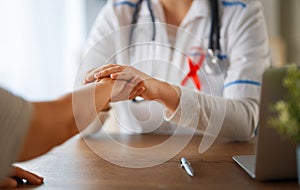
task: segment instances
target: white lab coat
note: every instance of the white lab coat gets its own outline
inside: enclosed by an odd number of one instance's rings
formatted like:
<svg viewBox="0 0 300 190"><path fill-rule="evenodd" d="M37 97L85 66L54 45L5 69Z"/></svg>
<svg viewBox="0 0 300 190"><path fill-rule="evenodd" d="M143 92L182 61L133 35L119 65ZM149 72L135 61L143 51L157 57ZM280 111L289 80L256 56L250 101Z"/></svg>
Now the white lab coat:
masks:
<svg viewBox="0 0 300 190"><path fill-rule="evenodd" d="M225 72L212 75L206 74L202 68L198 73L203 89L199 92L191 79L181 90L180 103L175 113L169 113L157 102L147 101L139 103L128 101L112 104L111 116L123 132L138 133L148 132L165 133L173 133L178 126L184 126L184 133L189 131L189 127L203 132L209 128L212 135L217 135L221 128L221 134L235 140L246 140L251 137L258 123L258 115L262 75L265 70L270 66L268 40L264 16L261 3L257 0L231 1L220 1L221 28L220 33L221 56L222 60L220 64ZM132 17L136 1L110 0L100 12L90 34L84 56L82 74L89 69L109 63L128 64L133 66L152 76L179 86L184 77L188 74L189 68L187 61L187 55L192 47L200 47L204 49L208 46L211 22L209 0L194 0L186 16L179 27L176 36L168 37L171 30L164 25L165 21L163 9L159 0L152 0L152 7L156 21L156 35L155 42L151 41L153 30L150 14L145 1L142 5L138 19L139 24L133 32L132 47L128 48Z"/></svg>

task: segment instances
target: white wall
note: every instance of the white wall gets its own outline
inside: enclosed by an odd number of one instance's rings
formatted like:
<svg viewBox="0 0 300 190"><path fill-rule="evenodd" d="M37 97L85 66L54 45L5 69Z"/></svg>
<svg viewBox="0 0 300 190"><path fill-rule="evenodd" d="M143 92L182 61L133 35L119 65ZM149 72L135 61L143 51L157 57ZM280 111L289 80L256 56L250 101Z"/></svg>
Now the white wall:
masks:
<svg viewBox="0 0 300 190"><path fill-rule="evenodd" d="M86 33L85 22L85 9L84 11L85 0L5 0L0 2L0 81L0 85L25 98L31 100L41 100L52 99L68 91L72 91L77 67L80 61L80 54L85 38Z"/></svg>
<svg viewBox="0 0 300 190"><path fill-rule="evenodd" d="M280 2L282 0L261 0L262 3L264 7L264 10L267 22L268 31L271 36L276 36L280 35L281 21L280 17L281 13Z"/></svg>
<svg viewBox="0 0 300 190"><path fill-rule="evenodd" d="M261 0L264 6L264 9L267 21L268 30L270 35L270 39L273 51L273 57L275 57L275 63L279 59L283 59L278 62L290 63L295 63L300 64L300 4L300 0ZM278 64L284 64L280 63Z"/></svg>
<svg viewBox="0 0 300 190"><path fill-rule="evenodd" d="M296 63L300 65L300 1L298 0L290 0L284 1L282 0L282 33L287 43L287 59L289 63Z"/></svg>

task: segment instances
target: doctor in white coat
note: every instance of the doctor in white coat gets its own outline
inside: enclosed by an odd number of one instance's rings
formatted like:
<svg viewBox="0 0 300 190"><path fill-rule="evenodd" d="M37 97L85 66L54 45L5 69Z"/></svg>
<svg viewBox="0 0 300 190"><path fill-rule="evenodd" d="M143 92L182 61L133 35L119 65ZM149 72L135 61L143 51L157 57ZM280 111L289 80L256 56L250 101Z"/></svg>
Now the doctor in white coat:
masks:
<svg viewBox="0 0 300 190"><path fill-rule="evenodd" d="M180 128L181 133L189 133L189 128L196 129L200 134L210 129L211 135L218 135L220 130L221 136L240 141L249 140L253 135L258 123L260 97L262 74L270 65L268 39L262 5L259 0L109 0L99 14L90 34L85 53L86 67L85 83L90 83L102 77L122 77L130 81L132 76L137 75L144 77L146 90L143 95L144 101L126 101L114 104L107 108L107 112L102 112L101 123L104 124L109 120L107 116L114 121L122 132L135 133L165 133L172 134L176 129ZM108 64L109 63L116 63L121 65Z"/></svg>

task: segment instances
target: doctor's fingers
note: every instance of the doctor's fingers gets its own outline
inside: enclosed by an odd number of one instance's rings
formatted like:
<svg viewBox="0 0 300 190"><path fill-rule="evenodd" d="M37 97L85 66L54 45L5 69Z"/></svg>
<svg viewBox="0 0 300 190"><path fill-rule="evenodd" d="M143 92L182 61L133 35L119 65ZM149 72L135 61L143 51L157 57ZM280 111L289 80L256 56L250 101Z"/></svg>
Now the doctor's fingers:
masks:
<svg viewBox="0 0 300 190"><path fill-rule="evenodd" d="M138 96L142 95L146 88L145 89L145 85L144 81L140 81L141 82L136 83L138 82L132 82L126 84L128 85L124 86L123 92L124 90L124 94L128 94L129 92L129 98L127 99L133 99L137 97ZM140 80L136 80L138 81Z"/></svg>
<svg viewBox="0 0 300 190"><path fill-rule="evenodd" d="M88 71L86 74L83 84L86 84L94 82L97 78L94 77L95 73L99 72L103 69L100 67L99 68L95 68Z"/></svg>
<svg viewBox="0 0 300 190"><path fill-rule="evenodd" d="M142 80L141 82L137 84L131 92L130 91L129 99L133 99L137 97L137 96L141 96L146 89L145 86L145 84Z"/></svg>
<svg viewBox="0 0 300 190"><path fill-rule="evenodd" d="M90 83L94 82L96 79L95 79L93 74L89 73L88 74L87 73L83 82L84 85Z"/></svg>
<svg viewBox="0 0 300 190"><path fill-rule="evenodd" d="M99 78L95 77L95 74L100 72L108 68L115 66L117 64L106 64L108 65L104 65L100 67L91 69L90 70L86 72L85 78L83 82L83 84L86 84L94 82L94 81Z"/></svg>
<svg viewBox="0 0 300 190"><path fill-rule="evenodd" d="M116 81L112 91L112 95L111 100L113 102L119 101L132 99L140 95L144 92L145 89L144 84L143 82L137 83L139 84L128 83L124 81L119 80L117 81Z"/></svg>
<svg viewBox="0 0 300 190"><path fill-rule="evenodd" d="M126 70L127 71L111 74L110 77L111 78L115 80L119 80L134 81L138 79L140 80L144 80L148 78L152 78L151 77L137 70L128 71Z"/></svg>
<svg viewBox="0 0 300 190"><path fill-rule="evenodd" d="M118 66L122 66L124 65L109 63L111 64L108 64L101 66L101 69L103 70L113 67Z"/></svg>
<svg viewBox="0 0 300 190"><path fill-rule="evenodd" d="M124 66L118 65L114 65L114 66L104 69L94 73L94 78L99 79L106 77L110 77L110 75L115 73L124 71L127 68Z"/></svg>
<svg viewBox="0 0 300 190"><path fill-rule="evenodd" d="M126 83L128 82L126 81L119 80L115 82L111 93L111 101L114 102L125 100L128 100L130 96L130 92L133 90L134 86L134 85L130 83Z"/></svg>

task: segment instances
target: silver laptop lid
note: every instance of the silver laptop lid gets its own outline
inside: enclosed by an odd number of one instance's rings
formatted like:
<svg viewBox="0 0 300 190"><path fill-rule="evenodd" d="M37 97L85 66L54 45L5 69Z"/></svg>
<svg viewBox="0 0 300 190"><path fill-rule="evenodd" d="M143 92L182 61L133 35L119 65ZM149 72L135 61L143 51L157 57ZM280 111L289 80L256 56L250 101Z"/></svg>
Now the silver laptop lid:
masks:
<svg viewBox="0 0 300 190"><path fill-rule="evenodd" d="M271 112L270 108L272 104L284 98L286 94L286 90L283 86L283 79L286 73L286 67L284 68L274 68L270 69L264 73L263 78L261 98L260 113L259 120L258 139L256 149L256 179L261 180L291 179L297 177L296 166L296 148L294 144L284 137L278 133L275 129L270 127L268 123L270 117L275 116L275 114Z"/></svg>

